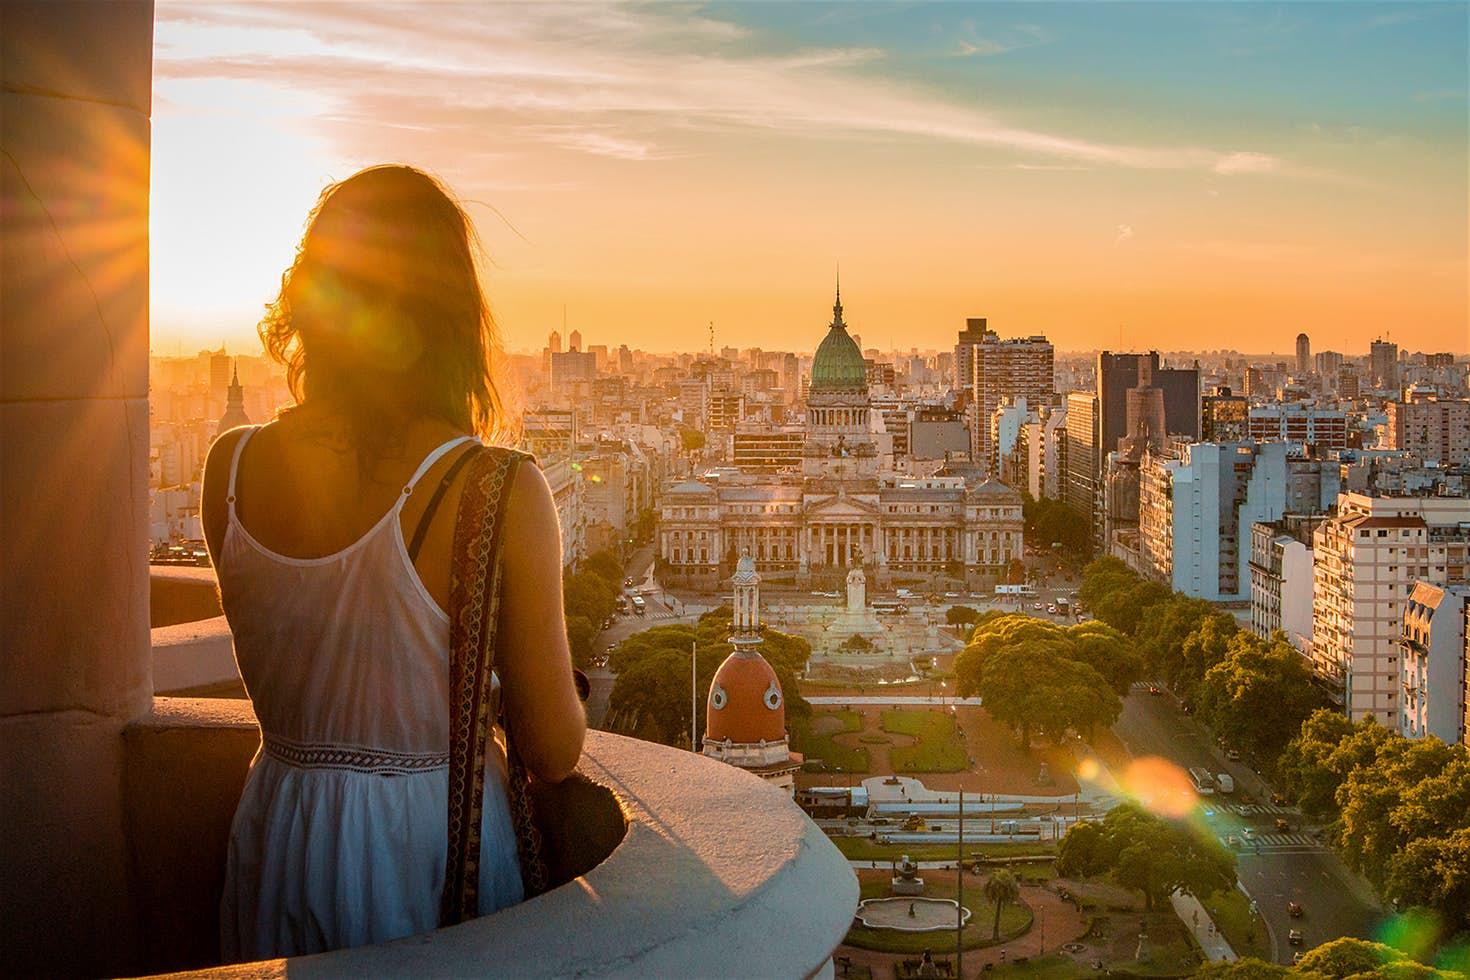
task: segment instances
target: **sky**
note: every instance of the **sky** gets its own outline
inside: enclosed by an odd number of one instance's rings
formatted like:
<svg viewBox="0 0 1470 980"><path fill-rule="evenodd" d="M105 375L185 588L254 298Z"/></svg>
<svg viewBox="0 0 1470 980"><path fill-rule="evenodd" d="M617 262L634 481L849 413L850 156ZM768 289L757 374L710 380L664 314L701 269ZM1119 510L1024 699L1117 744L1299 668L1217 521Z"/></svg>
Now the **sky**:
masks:
<svg viewBox="0 0 1470 980"><path fill-rule="evenodd" d="M825 333L839 264L847 320L866 348L948 349L967 316L985 316L1002 337L1045 333L1060 350L1144 348L1289 352L1303 330L1316 348L1361 354L1380 335L1409 350L1470 350L1469 3L737 3L605 5L408 3L404 5L157 2L152 167L152 322L155 353L259 349L253 328L277 289L321 187L374 163L406 162L436 173L466 204L486 248L486 289L508 348L539 350L551 330L580 330L585 341L660 351L705 349L712 321L716 345L811 351Z"/></svg>

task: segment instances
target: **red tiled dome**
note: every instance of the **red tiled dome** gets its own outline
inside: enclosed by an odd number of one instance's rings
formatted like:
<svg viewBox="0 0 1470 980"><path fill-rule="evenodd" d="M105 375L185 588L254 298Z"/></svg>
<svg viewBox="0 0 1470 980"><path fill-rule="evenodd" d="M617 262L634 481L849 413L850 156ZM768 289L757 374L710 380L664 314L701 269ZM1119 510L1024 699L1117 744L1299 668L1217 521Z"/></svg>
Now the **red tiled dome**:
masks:
<svg viewBox="0 0 1470 980"><path fill-rule="evenodd" d="M757 653L746 654L737 650L730 655L717 670L709 692L705 739L741 743L773 742L786 740L784 700L779 682L772 667Z"/></svg>

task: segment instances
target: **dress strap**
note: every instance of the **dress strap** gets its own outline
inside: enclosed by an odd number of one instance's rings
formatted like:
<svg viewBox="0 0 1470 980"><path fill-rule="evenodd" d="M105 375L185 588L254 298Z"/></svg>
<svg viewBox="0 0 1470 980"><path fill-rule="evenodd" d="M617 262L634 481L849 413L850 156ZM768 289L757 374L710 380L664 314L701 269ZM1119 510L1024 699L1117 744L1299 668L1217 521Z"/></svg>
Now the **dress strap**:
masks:
<svg viewBox="0 0 1470 980"><path fill-rule="evenodd" d="M233 451L228 475L227 490L227 503L228 513L231 517L235 517L236 505L236 492L237 472L243 449L246 443L258 430L260 426L249 426L246 430L238 439Z"/></svg>
<svg viewBox="0 0 1470 980"><path fill-rule="evenodd" d="M416 484L430 468L455 447L467 442L477 441L475 436L464 435L448 440L429 452L406 483L399 501L400 507L404 499L411 494Z"/></svg>

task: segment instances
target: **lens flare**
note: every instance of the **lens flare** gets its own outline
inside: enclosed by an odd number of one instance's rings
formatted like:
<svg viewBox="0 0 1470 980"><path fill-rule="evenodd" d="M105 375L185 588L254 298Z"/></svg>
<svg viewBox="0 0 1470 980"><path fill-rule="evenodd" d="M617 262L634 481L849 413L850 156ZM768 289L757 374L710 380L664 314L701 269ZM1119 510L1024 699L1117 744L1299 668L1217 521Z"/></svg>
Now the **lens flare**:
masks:
<svg viewBox="0 0 1470 980"><path fill-rule="evenodd" d="M1146 809L1161 816L1178 819L1188 816L1194 809L1198 801L1188 774L1176 764L1158 757L1144 757L1134 760L1128 767L1121 782L1124 792Z"/></svg>
<svg viewBox="0 0 1470 980"><path fill-rule="evenodd" d="M1076 775L1080 780L1089 782L1096 781L1099 777L1101 773L1101 767L1095 758L1088 757L1082 760L1078 766Z"/></svg>
<svg viewBox="0 0 1470 980"><path fill-rule="evenodd" d="M1416 908L1389 918L1382 923L1378 931L1378 940L1419 962L1428 962L1442 934L1441 922L1437 914L1429 909Z"/></svg>

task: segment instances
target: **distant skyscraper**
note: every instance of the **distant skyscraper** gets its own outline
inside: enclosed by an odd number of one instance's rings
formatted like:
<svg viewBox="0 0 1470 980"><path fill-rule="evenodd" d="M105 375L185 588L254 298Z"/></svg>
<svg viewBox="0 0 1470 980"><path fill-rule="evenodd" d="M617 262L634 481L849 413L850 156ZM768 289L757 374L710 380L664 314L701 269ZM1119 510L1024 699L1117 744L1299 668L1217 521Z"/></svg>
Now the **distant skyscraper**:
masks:
<svg viewBox="0 0 1470 980"><path fill-rule="evenodd" d="M1312 366L1310 341L1307 333L1299 333L1296 339L1296 372L1300 375L1304 375L1310 372Z"/></svg>
<svg viewBox="0 0 1470 980"><path fill-rule="evenodd" d="M974 382L974 350L982 341L987 331L985 318L967 318L965 329L959 332L953 358L953 385L958 390L971 390Z"/></svg>
<svg viewBox="0 0 1470 980"><path fill-rule="evenodd" d="M1054 395L1054 350L1052 344L1042 335L1002 340L995 332L984 330L985 319L980 319L982 334L980 342L970 348L973 376L972 393L975 408L972 445L976 461L991 468L992 476L997 469L990 437L990 422L997 408L1007 399L1035 406L1050 403ZM967 330L978 321L971 319L967 321Z"/></svg>
<svg viewBox="0 0 1470 980"><path fill-rule="evenodd" d="M1066 405L1066 423L1062 465L1064 478L1061 490L1063 501L1093 534L1096 529L1094 511L1100 476L1098 456L1099 424L1098 399L1092 392L1073 392L1068 394Z"/></svg>
<svg viewBox="0 0 1470 980"><path fill-rule="evenodd" d="M1331 381L1343 367L1343 355L1335 351L1328 350L1319 352L1315 357L1316 372L1326 383Z"/></svg>
<svg viewBox="0 0 1470 980"><path fill-rule="evenodd" d="M1099 440L1096 450L1099 463L1118 448L1118 442L1127 432L1127 414L1126 391L1139 386L1140 368L1146 368L1153 386L1163 390L1167 433L1198 439L1200 428L1200 406L1199 373L1197 369L1160 368L1158 351L1143 353L1115 353L1104 351L1098 355L1097 388L1099 423Z"/></svg>
<svg viewBox="0 0 1470 980"><path fill-rule="evenodd" d="M570 334L568 340L568 351L577 352L582 350L582 336L578 330L573 330Z"/></svg>
<svg viewBox="0 0 1470 980"><path fill-rule="evenodd" d="M1398 388L1398 345L1390 341L1376 340L1370 344L1369 374L1372 384L1379 389L1394 390Z"/></svg>
<svg viewBox="0 0 1470 980"><path fill-rule="evenodd" d="M558 353L562 352L562 338L560 332L554 330L549 334L548 345L548 350L552 353Z"/></svg>

